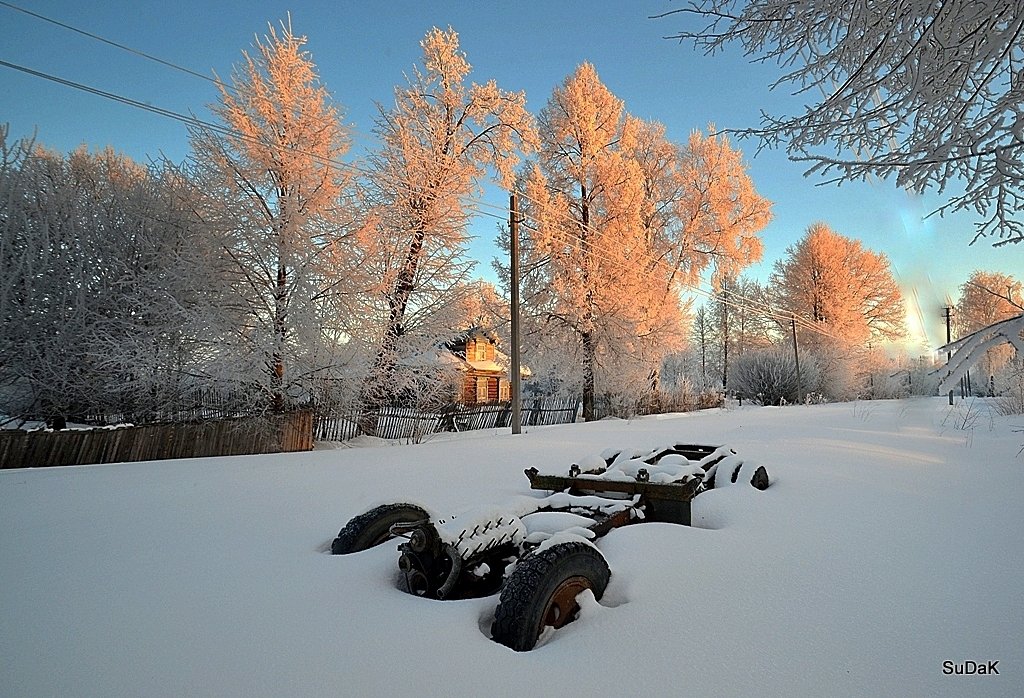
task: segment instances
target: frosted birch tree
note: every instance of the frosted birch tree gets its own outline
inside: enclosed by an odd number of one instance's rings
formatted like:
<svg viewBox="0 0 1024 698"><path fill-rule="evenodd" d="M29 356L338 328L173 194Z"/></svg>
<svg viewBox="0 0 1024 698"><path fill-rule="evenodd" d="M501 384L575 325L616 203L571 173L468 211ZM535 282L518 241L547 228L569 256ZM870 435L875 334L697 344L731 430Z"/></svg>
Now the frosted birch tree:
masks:
<svg viewBox="0 0 1024 698"><path fill-rule="evenodd" d="M720 280L708 305L707 320L709 327L709 341L713 344L715 361L723 388L730 389L729 375L731 366L750 349L769 347L777 337L777 330L765 289L755 281L739 276L726 275Z"/></svg>
<svg viewBox="0 0 1024 698"><path fill-rule="evenodd" d="M365 256L360 262L372 281L368 304L362 311L375 331L364 338L374 358L363 387L363 404L371 410L415 389L416 372L399 370L412 358L457 335L462 299L472 265L465 252L472 197L491 173L506 187L511 186L520 151L534 149L536 140L532 116L525 109L525 94L502 91L493 80L480 84L468 82L471 67L460 48L456 31L433 28L422 41L422 65L414 67L406 85L395 88L395 105L388 110L381 106L376 128L383 147L371 157L367 188L374 219L364 238Z"/></svg>
<svg viewBox="0 0 1024 698"><path fill-rule="evenodd" d="M964 337L990 326L1015 317L1024 312L1024 294L1021 282L1006 274L976 270L961 287L954 314L955 336ZM976 362L985 381L991 381L997 372L1014 357L1014 349L1008 342L991 348Z"/></svg>
<svg viewBox="0 0 1024 698"><path fill-rule="evenodd" d="M792 159L810 164L808 169L837 181L863 179L869 176L894 177L897 185L916 192L929 187L956 192L939 211L966 210L982 215L975 238L994 235L996 246L1024 241L1024 224L1016 213L1024 202L1024 83L1019 76L1024 55L1024 17L1019 0L947 0L855 0L840 3L815 0L696 0L658 16L688 23L671 37L690 42L712 55L736 43L751 60L777 63L783 72L771 88L788 87L802 99L803 111L785 115L763 114L761 126L737 130L740 135L758 139L762 146L784 146Z"/></svg>
<svg viewBox="0 0 1024 698"><path fill-rule="evenodd" d="M243 52L244 60L233 71L231 85L220 85L220 102L211 106L228 133L196 127L192 131L192 174L203 196L196 207L230 269L236 319L225 335L226 361L236 363L236 378L259 384L272 410L282 410L307 391L311 378L332 366L331 348L344 336L354 282L352 273L359 214L353 200L352 173L339 161L349 148L347 133L340 122L339 111L319 77L311 56L304 48L306 37L294 35L289 20L254 42L253 53Z"/></svg>

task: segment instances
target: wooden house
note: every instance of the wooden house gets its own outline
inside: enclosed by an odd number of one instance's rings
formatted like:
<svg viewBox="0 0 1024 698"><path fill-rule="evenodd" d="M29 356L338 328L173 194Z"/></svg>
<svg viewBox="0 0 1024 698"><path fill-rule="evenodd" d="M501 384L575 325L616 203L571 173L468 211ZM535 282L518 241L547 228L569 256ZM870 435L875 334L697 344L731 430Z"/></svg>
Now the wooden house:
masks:
<svg viewBox="0 0 1024 698"><path fill-rule="evenodd" d="M497 348L497 335L489 330L477 326L469 329L457 340L449 345L449 350L460 360L463 376L459 401L467 405L483 404L509 400L511 396L511 383L507 358ZM527 375L529 370L523 369L520 374Z"/></svg>

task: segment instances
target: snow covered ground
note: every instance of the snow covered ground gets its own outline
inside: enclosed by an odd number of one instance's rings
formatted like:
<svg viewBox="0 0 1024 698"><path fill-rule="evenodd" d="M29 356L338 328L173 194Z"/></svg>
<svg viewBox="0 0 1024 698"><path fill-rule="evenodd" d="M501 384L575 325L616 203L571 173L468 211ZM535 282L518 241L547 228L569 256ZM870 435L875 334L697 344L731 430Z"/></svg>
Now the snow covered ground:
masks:
<svg viewBox="0 0 1024 698"><path fill-rule="evenodd" d="M536 428L519 437L493 431L443 436L421 445L324 449L308 453L0 472L0 696L376 696L719 695L853 696L1024 695L1024 456L1019 457L1024 419L989 416L980 400L970 411L963 402L952 415L943 398L783 408L744 408L665 417ZM330 541L347 518L383 501L415 501L435 510L453 511L528 494L525 466L560 472L574 460L610 446L645 448L672 441L729 443L745 457L766 464L774 482L766 492L733 486L702 494L694 503L695 528L650 523L616 530L599 542L613 575L602 605L586 604L582 619L556 632L532 653L515 653L487 638L496 598L441 602L415 598L396 590L396 555L393 543L348 557L325 554ZM998 662L999 675L944 675L943 662Z"/></svg>

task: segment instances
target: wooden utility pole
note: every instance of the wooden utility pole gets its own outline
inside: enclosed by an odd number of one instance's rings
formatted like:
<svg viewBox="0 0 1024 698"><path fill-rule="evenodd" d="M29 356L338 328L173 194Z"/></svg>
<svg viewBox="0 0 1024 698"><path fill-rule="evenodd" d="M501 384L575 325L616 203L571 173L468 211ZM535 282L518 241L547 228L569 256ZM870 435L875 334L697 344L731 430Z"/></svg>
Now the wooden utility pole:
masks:
<svg viewBox="0 0 1024 698"><path fill-rule="evenodd" d="M798 348L795 324L795 315L791 317L791 325L793 345L795 362L797 383L797 399L798 403L802 401L801 395L802 391L802 385L799 362Z"/></svg>
<svg viewBox="0 0 1024 698"><path fill-rule="evenodd" d="M728 285L728 281L723 279L721 288L723 343L722 347L723 355L722 380L723 390L727 395L728 387L728 362L729 356L728 352L729 344L729 331L728 318L729 308L727 303Z"/></svg>
<svg viewBox="0 0 1024 698"><path fill-rule="evenodd" d="M947 305L944 309L944 313L946 328L947 346L951 341L951 312L952 308ZM953 404L953 390L951 389L948 394L948 403L951 407ZM947 351L947 367L951 356L951 352Z"/></svg>
<svg viewBox="0 0 1024 698"><path fill-rule="evenodd" d="M869 351L868 365L869 387L871 399L874 399L873 365L873 347L871 342L868 342L868 353Z"/></svg>
<svg viewBox="0 0 1024 698"><path fill-rule="evenodd" d="M511 433L516 434L521 434L521 396L520 349L519 248L517 197L514 191L510 194L510 282L511 304L511 383L512 402Z"/></svg>

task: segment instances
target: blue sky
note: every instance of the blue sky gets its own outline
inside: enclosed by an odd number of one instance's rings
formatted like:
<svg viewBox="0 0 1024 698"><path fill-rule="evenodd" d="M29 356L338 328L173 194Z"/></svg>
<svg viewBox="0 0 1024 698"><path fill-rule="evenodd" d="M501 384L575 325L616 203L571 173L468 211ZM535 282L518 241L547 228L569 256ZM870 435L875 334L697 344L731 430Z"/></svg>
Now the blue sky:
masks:
<svg viewBox="0 0 1024 698"><path fill-rule="evenodd" d="M259 33L291 12L294 32L308 36L308 47L324 81L353 128L353 160L374 146L375 103L391 104L394 87L420 58L419 41L433 25L456 29L477 83L493 78L505 90L526 91L529 108L537 113L555 88L584 60L594 64L602 79L634 115L664 123L671 139L683 143L691 131L713 122L720 128L756 126L761 108L777 112L800 102L785 92L767 90L779 73L775 66L754 64L736 52L709 57L663 37L678 28L681 18L647 19L682 3L669 0L472 2L350 1L292 3L242 0L156 2L40 0L12 0L14 4L210 76L212 70L224 78ZM748 272L764 281L773 263L817 220L888 255L905 291L916 290L931 346L942 342L940 306L976 268L1024 276L1024 245L994 250L983 240L969 247L975 217L966 214L922 219L943 201L940 196L909 197L888 181L817 186L822 180L802 176L804 167L773 150L755 156L753 142L740 142L758 191L774 202L774 220L763 232L765 260ZM12 137L29 135L37 128L40 142L65 152L83 143L93 147L110 146L140 161L163 154L177 162L189 154L184 124L0 66L0 123L10 123ZM215 85L0 6L4 37L0 59L167 109L208 119L207 105L216 99ZM490 279L497 220L484 216L474 222L472 254L481 261L477 272ZM484 197L498 208L507 204L507 193L488 187ZM913 351L926 349L923 337Z"/></svg>

